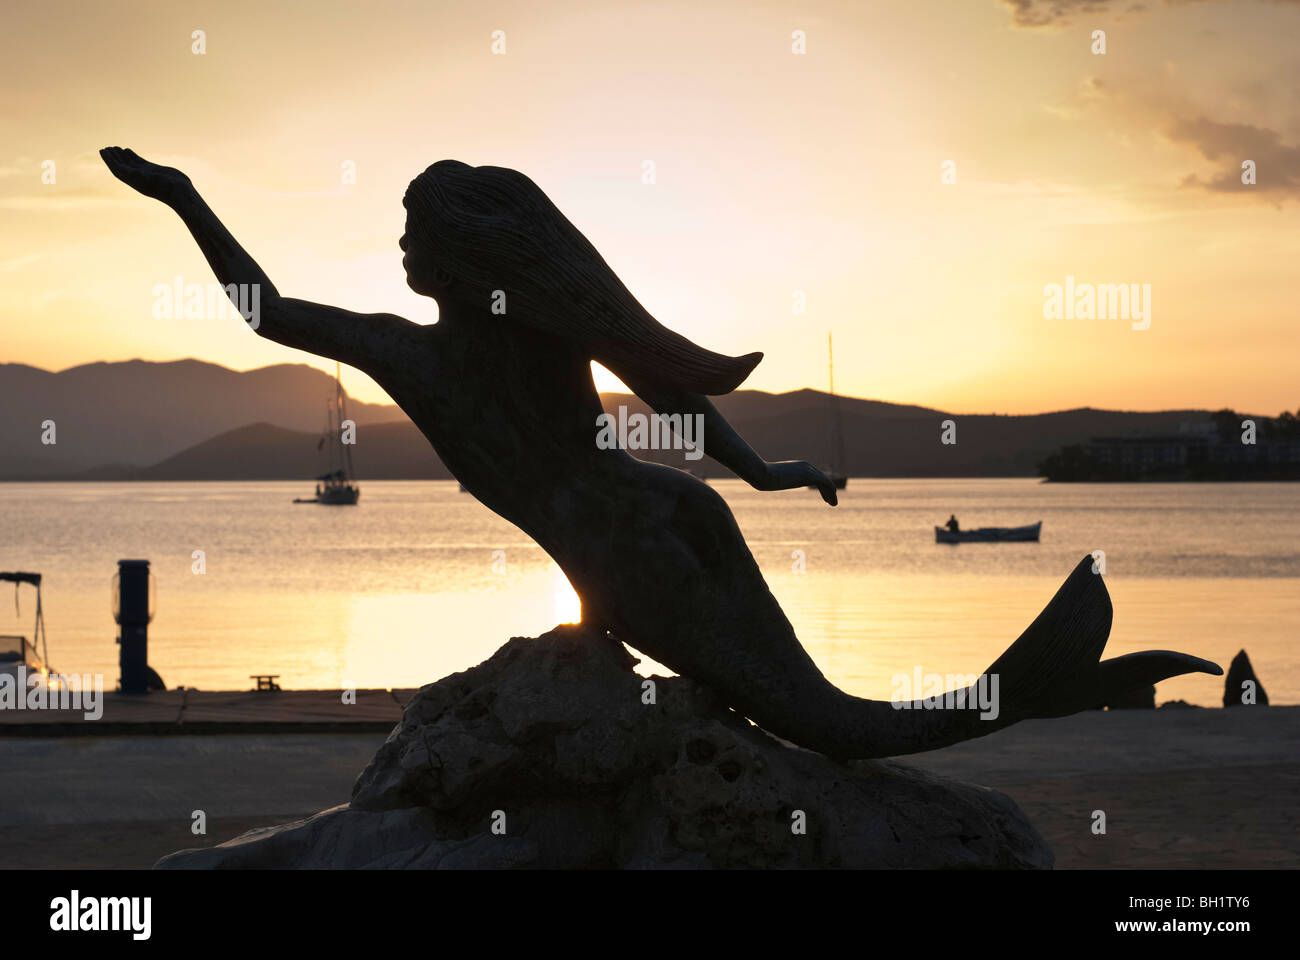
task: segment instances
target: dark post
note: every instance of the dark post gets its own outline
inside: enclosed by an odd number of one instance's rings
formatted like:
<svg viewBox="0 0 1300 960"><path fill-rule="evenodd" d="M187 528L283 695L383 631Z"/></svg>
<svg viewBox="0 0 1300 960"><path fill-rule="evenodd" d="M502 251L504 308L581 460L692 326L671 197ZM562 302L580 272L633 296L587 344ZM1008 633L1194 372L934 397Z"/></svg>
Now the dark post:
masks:
<svg viewBox="0 0 1300 960"><path fill-rule="evenodd" d="M125 694L148 694L147 629L151 618L149 599L150 560L119 560L118 589L115 599L115 617L120 627L118 642L120 646L119 658L121 691Z"/></svg>

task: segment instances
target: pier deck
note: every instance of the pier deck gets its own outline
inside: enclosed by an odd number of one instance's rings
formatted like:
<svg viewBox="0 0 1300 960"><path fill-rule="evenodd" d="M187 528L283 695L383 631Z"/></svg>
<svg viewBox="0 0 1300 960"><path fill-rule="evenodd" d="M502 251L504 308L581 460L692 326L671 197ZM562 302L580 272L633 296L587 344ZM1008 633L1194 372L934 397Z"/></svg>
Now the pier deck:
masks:
<svg viewBox="0 0 1300 960"><path fill-rule="evenodd" d="M106 691L101 698L102 715L97 719L87 719L84 710L0 709L0 736L81 736L138 734L149 735L189 735L246 733L386 733L399 721L404 706L416 689L358 689L353 703L345 703L343 690L203 691L184 689L134 696Z"/></svg>

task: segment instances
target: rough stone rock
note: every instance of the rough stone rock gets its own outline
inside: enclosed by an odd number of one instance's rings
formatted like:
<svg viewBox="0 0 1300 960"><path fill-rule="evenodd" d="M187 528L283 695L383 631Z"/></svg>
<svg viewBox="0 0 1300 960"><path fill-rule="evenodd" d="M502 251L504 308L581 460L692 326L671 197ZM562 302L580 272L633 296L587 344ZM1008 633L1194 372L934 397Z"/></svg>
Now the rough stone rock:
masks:
<svg viewBox="0 0 1300 960"><path fill-rule="evenodd" d="M1233 658L1226 677L1223 701L1224 707L1248 705L1243 703L1244 685L1247 681L1253 681L1255 705L1267 706L1269 701L1262 685L1257 678L1245 650L1243 649Z"/></svg>
<svg viewBox="0 0 1300 960"><path fill-rule="evenodd" d="M649 868L654 867L1051 868L1053 854L1014 802L997 791L946 779L891 761L860 761L845 765L775 739L728 709L700 685L682 677L642 677L632 670L636 662L615 639L563 626L539 638L514 638L485 663L422 688L408 703L402 720L356 781L351 802L292 823L256 830L214 847L171 854L158 867L421 867Z"/></svg>

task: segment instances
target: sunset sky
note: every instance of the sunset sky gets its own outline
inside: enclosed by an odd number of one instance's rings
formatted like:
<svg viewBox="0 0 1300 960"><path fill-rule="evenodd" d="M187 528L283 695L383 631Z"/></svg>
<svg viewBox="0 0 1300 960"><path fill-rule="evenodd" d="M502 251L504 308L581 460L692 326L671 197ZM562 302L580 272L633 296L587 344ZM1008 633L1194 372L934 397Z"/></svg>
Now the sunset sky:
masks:
<svg viewBox="0 0 1300 960"><path fill-rule="evenodd" d="M1296 325L1300 317L1300 2L857 2L537 2L93 3L7 3L0 72L0 360L58 369L96 360L199 358L239 369L303 360L332 371L333 364L259 339L236 321L153 320L154 286L214 279L178 217L112 178L95 151L116 144L182 169L285 295L433 322L437 307L406 289L398 249L407 181L439 158L514 167L530 175L585 234L657 319L713 350L767 355L745 386L772 391L826 386L826 332L834 332L838 392L967 412L1027 413L1082 406L1133 409L1230 406L1262 415L1300 407ZM1151 284L1151 328L1136 332L1127 319L1045 320L1043 287L1077 282ZM345 370L344 385L361 400L385 399L362 373ZM1256 161L1257 184L1241 184L1241 161ZM1105 30L1106 54L1091 53L1093 30ZM192 31L206 31L206 54L192 53ZM493 30L505 31L506 54L491 53ZM807 54L792 53L793 31L805 31ZM356 185L340 182L344 162L356 163ZM794 290L806 293L807 314L792 312ZM42 162L53 160L55 183L42 183ZM644 161L654 162L656 183L643 183ZM957 182L940 182L948 160Z"/></svg>

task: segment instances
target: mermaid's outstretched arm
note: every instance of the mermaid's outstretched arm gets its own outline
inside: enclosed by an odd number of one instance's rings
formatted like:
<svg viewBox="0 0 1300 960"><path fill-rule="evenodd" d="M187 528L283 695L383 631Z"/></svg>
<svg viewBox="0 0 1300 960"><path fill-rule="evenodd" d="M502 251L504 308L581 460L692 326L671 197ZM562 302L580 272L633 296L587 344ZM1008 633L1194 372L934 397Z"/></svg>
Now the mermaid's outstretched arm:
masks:
<svg viewBox="0 0 1300 960"><path fill-rule="evenodd" d="M819 470L806 461L767 462L745 442L706 396L687 392L672 387L624 377L628 386L653 409L664 415L702 415L704 428L702 450L756 489L767 491L813 486L818 489L828 504L835 505L838 501L833 483Z"/></svg>
<svg viewBox="0 0 1300 960"><path fill-rule="evenodd" d="M401 354L400 345L408 332L419 326L393 314L361 314L335 307L281 296L257 262L244 250L193 187L188 177L178 170L148 162L130 150L113 147L99 151L112 174L139 192L164 202L183 219L222 286L257 288L257 297L235 305L246 311L246 320L258 334L279 343L337 360L368 371Z"/></svg>

